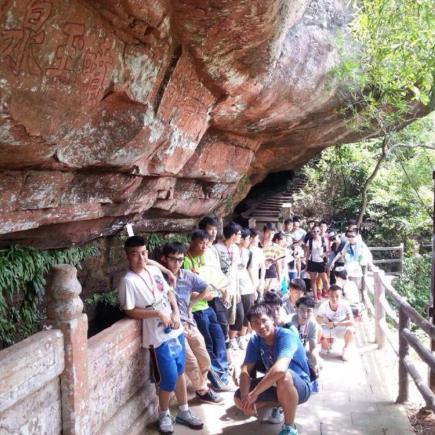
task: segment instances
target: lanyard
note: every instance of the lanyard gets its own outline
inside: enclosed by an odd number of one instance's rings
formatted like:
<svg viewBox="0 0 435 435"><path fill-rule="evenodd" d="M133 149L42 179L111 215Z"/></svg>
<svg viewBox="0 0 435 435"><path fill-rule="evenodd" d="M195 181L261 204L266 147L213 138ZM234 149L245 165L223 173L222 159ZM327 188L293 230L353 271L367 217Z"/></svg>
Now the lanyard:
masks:
<svg viewBox="0 0 435 435"><path fill-rule="evenodd" d="M146 289L152 294L153 298L153 304L150 306L154 306L154 305L156 302L155 288L157 287L155 282L150 272L146 269L143 271L147 273L151 283L151 285L148 283L142 275L136 272L133 272L138 276L139 276L144 284Z"/></svg>
<svg viewBox="0 0 435 435"><path fill-rule="evenodd" d="M303 328L303 330L301 325L298 325L298 330L300 338L304 346L305 346L307 337L306 332L307 334L308 323L306 323Z"/></svg>
<svg viewBox="0 0 435 435"><path fill-rule="evenodd" d="M198 268L204 265L203 262L203 258L199 256L200 257L192 257L190 253L188 252L187 251L186 257L189 258L192 264L193 269L192 271L196 273L198 273ZM199 259L196 261L194 260Z"/></svg>

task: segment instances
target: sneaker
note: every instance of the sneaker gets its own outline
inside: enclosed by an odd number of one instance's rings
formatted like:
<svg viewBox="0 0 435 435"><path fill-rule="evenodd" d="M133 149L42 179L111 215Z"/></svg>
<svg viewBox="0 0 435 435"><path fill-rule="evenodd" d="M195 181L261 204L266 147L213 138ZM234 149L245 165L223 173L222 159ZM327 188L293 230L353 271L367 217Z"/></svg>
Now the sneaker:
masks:
<svg viewBox="0 0 435 435"><path fill-rule="evenodd" d="M198 397L201 401L209 403L213 403L215 404L220 403L224 401L223 397L217 394L211 389L210 389L204 394L200 394L196 391L196 397Z"/></svg>
<svg viewBox="0 0 435 435"><path fill-rule="evenodd" d="M349 361L351 358L350 352L351 352L349 348L348 347L344 347L342 353L342 360L345 361Z"/></svg>
<svg viewBox="0 0 435 435"><path fill-rule="evenodd" d="M298 435L298 432L295 426L293 425L285 425L285 423L282 427L282 428L278 435Z"/></svg>
<svg viewBox="0 0 435 435"><path fill-rule="evenodd" d="M262 422L266 423L275 424L282 424L284 421L284 416L283 409L280 407L273 407L265 416L262 420Z"/></svg>
<svg viewBox="0 0 435 435"><path fill-rule="evenodd" d="M161 413L159 416L158 423L158 427L160 434L164 435L168 435L173 433L174 432L173 423L173 419L170 413L166 412L167 413Z"/></svg>
<svg viewBox="0 0 435 435"><path fill-rule="evenodd" d="M222 392L235 392L237 389L237 387L231 383L229 382L225 383L221 382L220 381L219 386L215 387L214 388L215 391Z"/></svg>
<svg viewBox="0 0 435 435"><path fill-rule="evenodd" d="M203 429L203 423L199 418L194 415L190 409L183 411L178 410L176 417L176 422L183 425L187 426L192 429L199 430Z"/></svg>

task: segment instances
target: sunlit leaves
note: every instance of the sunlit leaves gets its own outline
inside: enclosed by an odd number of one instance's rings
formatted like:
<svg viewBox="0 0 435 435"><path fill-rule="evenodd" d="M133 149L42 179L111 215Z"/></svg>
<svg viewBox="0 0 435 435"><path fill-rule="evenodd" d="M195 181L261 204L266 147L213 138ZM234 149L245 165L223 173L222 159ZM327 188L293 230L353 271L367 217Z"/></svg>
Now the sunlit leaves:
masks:
<svg viewBox="0 0 435 435"><path fill-rule="evenodd" d="M360 49L349 53L343 51L343 61L335 73L340 80L348 85L345 91L353 96L350 108L353 115L352 120L354 128L362 129L371 128L378 128L385 133L396 126L405 116L409 110L409 104L414 101L425 105L429 104L434 83L435 57L435 9L433 0L359 0L354 2L357 12L351 24L351 32ZM338 46L343 44L338 40Z"/></svg>
<svg viewBox="0 0 435 435"><path fill-rule="evenodd" d="M412 246L414 240L429 240L432 222L433 191L432 171L435 166L435 151L419 147L397 147L387 158L369 189L369 199L365 217L365 226L370 228L367 236L371 243L392 245L404 242L408 247ZM357 143L329 148L323 151L321 159L307 167L308 185L298 197L295 206L296 211L313 210L313 215L318 218L327 217L338 223L358 216L361 209L361 192L363 184L373 169L380 154L380 138ZM391 144L420 145L428 145L433 143L435 135L435 112L425 118L419 119L402 130L391 134ZM322 209L323 215L315 212Z"/></svg>

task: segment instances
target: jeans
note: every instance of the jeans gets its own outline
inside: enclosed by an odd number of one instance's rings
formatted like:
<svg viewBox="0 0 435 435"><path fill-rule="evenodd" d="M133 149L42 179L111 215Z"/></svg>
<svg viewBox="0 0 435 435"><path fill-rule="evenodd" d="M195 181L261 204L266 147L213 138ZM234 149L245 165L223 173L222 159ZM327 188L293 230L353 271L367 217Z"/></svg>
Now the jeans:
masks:
<svg viewBox="0 0 435 435"><path fill-rule="evenodd" d="M226 353L225 338L221 326L218 322L214 310L210 307L204 310L194 312L193 315L199 330L204 337L206 348L210 357L212 372L219 376L221 382L226 384L228 381L228 363ZM215 384L213 377L209 372L209 376L212 383Z"/></svg>
<svg viewBox="0 0 435 435"><path fill-rule="evenodd" d="M209 306L214 310L217 321L220 325L224 336L225 342L229 341L228 334L228 309L224 305L222 301L219 297L216 297L209 302Z"/></svg>
<svg viewBox="0 0 435 435"><path fill-rule="evenodd" d="M292 280L297 278L297 272L295 271L289 271L289 284L290 284Z"/></svg>

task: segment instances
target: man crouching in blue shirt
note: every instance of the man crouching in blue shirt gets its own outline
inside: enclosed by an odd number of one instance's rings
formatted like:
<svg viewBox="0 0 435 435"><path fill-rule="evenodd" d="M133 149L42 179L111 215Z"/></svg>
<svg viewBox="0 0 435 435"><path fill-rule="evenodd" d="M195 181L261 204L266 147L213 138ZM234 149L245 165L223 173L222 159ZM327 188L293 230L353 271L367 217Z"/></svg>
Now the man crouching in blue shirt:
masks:
<svg viewBox="0 0 435 435"><path fill-rule="evenodd" d="M257 408L279 404L282 408L284 413L284 423L278 435L297 435L297 430L294 424L297 405L306 402L311 394L309 370L305 351L296 331L274 326L273 313L270 307L262 302L251 307L247 316L255 333L251 338L248 344L245 358L241 370L239 388L235 394L235 404L245 415L250 416L256 415ZM257 365L264 366L265 374L262 378L251 379L250 375Z"/></svg>

